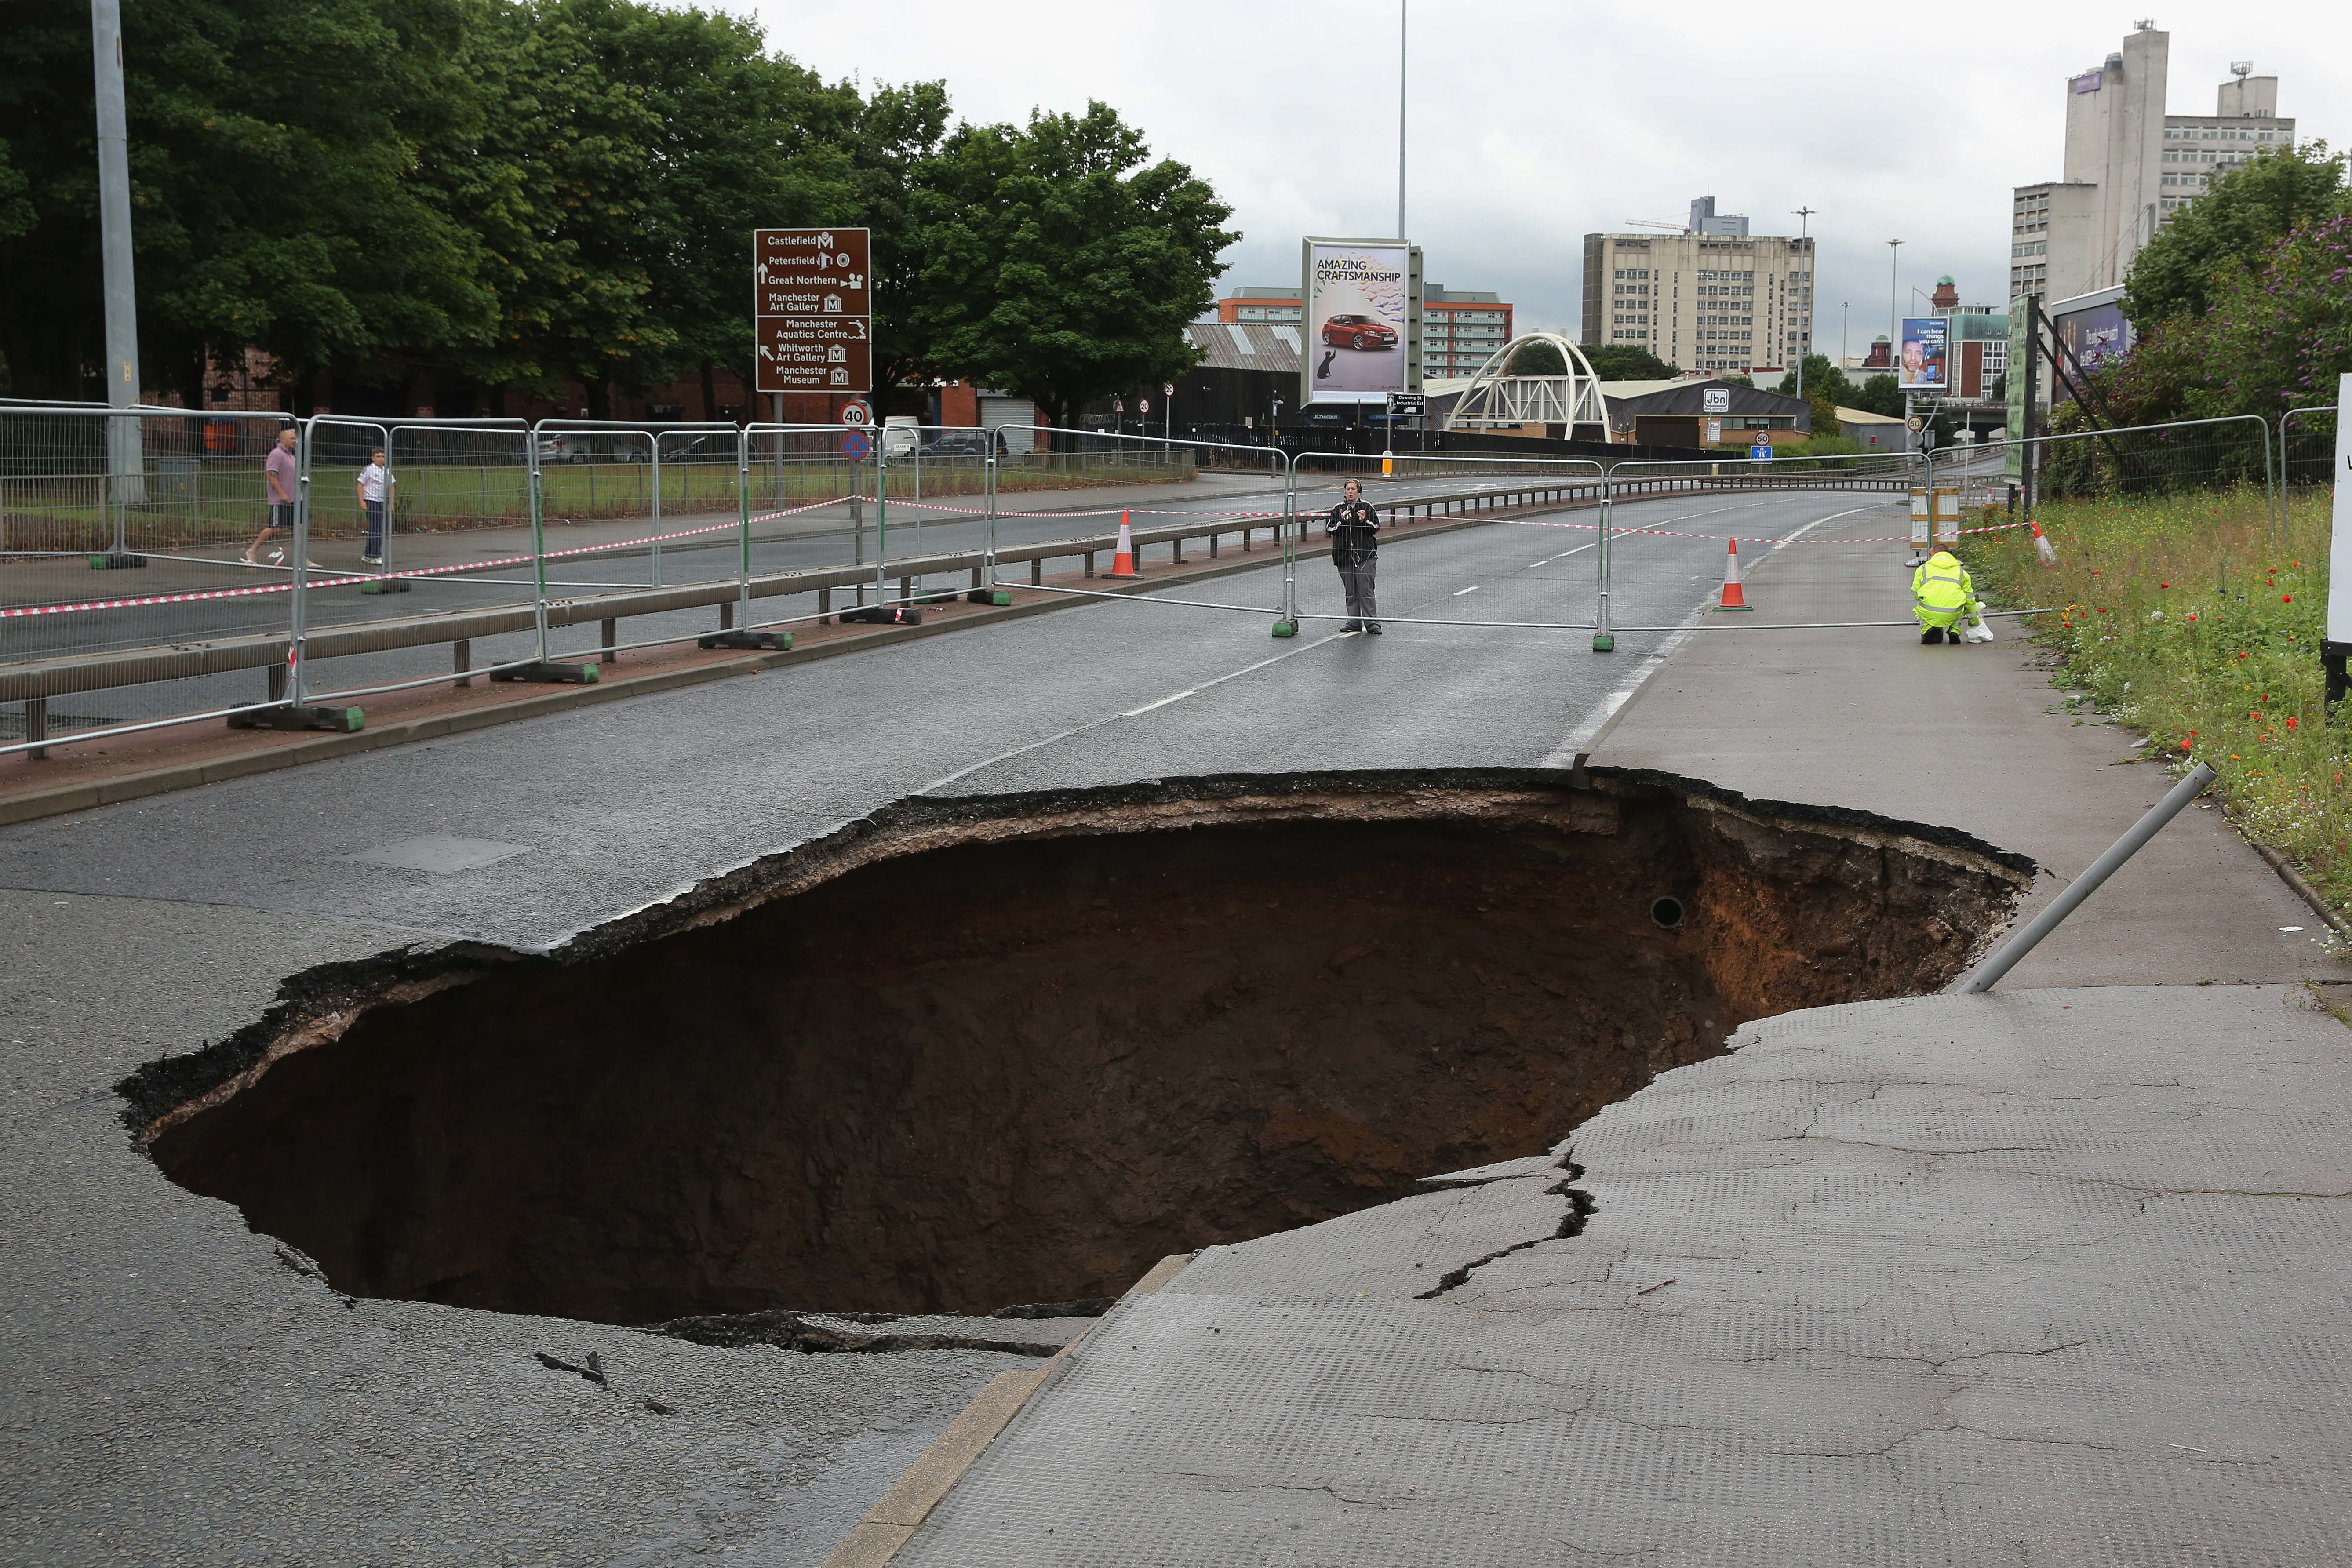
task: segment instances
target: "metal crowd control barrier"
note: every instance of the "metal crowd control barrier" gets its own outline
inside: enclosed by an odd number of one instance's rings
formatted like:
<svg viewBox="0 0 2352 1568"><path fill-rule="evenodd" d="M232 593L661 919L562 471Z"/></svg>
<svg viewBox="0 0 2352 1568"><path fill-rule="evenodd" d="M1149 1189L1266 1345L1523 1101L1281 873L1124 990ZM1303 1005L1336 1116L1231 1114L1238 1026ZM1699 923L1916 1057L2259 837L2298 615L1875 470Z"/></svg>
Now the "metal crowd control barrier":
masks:
<svg viewBox="0 0 2352 1568"><path fill-rule="evenodd" d="M2279 485L2268 422L2260 416L2248 415L2042 435L2018 440L2003 438L1976 443L1970 450L1977 455L1999 455L2006 473L2012 453L2019 460L2016 497L2025 515L2044 501L2116 497L2149 498L2190 490L2210 490L2261 482L2275 531Z"/></svg>
<svg viewBox="0 0 2352 1568"><path fill-rule="evenodd" d="M1809 492L1958 492L1984 528L2023 527L2006 509L2000 443L1903 458L1636 461L1286 452L1269 446L1021 426L989 431L885 427L865 463L850 462L839 425L725 426L584 422L398 421L0 403L0 713L24 720L0 752L198 720L354 723L353 698L488 676L588 680L623 652L682 645L782 647L793 628L840 617L911 619L948 597L938 579L970 574L969 595L1000 605L1024 591L1272 616L1276 636L1343 615L1333 578L1301 580L1297 561L1318 543L1308 526L1359 474L1391 526L1383 614L1405 624L1589 630L1601 648L1623 631L1906 624L1901 531L1845 505L1775 515ZM2038 438L2030 467L2056 496L2263 483L2274 502L2322 409L2283 421L2275 455L2263 421L2205 421ZM1133 555L1182 563L1188 542L1273 540L1266 574L1220 595L1097 579L1123 520ZM298 480L291 540L272 534L261 560L262 464L280 428L296 432ZM366 447L383 445L394 487L380 563L338 560L366 552L355 481ZM1772 600L1748 616L1709 614L1733 537ZM1859 590L1866 613L1809 611ZM267 672L267 692L236 690L240 671ZM138 425L137 440L110 437L109 421ZM1590 587L1592 614L1568 609Z"/></svg>
<svg viewBox="0 0 2352 1568"><path fill-rule="evenodd" d="M1590 552L1597 536L1596 523L1563 520L1559 514L1579 505L1598 509L1606 486L1603 465L1591 458L1437 454L1383 457L1332 452L1302 452L1293 460L1294 493L1303 498L1296 533L1304 544L1318 518L1341 500L1347 480L1358 480L1365 500L1383 514L1374 586L1380 625L1592 630L1593 621L1565 618L1556 606L1581 589L1579 568L1560 564ZM1343 594L1338 610L1303 610L1304 618L1348 621ZM1464 528L1469 523L1496 523L1496 528Z"/></svg>
<svg viewBox="0 0 2352 1568"><path fill-rule="evenodd" d="M0 690L21 704L21 724L0 737L0 752L44 753L52 742L123 733L197 721L278 721L300 694L299 656L307 527L299 477L289 521L268 512L263 468L280 430L298 427L280 413L17 403L0 406ZM161 688L148 679L84 679L94 664L131 677L168 659L157 650L202 647L222 636L269 640L268 688L258 701L239 696L220 678ZM291 521L290 537L263 532L266 522ZM357 722L351 713L337 713L337 728ZM70 696L71 712L53 705Z"/></svg>
<svg viewBox="0 0 2352 1568"><path fill-rule="evenodd" d="M1938 492L1932 462L1922 454L1886 457L1630 460L1611 465L1597 561L1595 650L1610 651L1617 635L1710 629L1806 629L1911 625L1909 580L1918 533L1897 520L1916 495L1932 506ZM1801 608L1788 616L1776 605L1748 604L1745 578L1758 572L1782 578ZM1629 523L1620 510L1636 502L1664 502L1674 514L1654 506ZM1884 496L1887 502L1846 503L1861 496Z"/></svg>

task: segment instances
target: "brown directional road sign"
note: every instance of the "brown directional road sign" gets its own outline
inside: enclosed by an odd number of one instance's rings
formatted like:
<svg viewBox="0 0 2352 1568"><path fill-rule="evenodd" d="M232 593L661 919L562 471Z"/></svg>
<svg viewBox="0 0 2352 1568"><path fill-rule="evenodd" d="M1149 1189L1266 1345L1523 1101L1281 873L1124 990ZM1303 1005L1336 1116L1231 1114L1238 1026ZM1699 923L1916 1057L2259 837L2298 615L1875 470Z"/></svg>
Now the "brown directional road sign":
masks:
<svg viewBox="0 0 2352 1568"><path fill-rule="evenodd" d="M871 324L870 231L865 228L811 228L754 230L754 308L756 389L761 393L870 393L873 389Z"/></svg>

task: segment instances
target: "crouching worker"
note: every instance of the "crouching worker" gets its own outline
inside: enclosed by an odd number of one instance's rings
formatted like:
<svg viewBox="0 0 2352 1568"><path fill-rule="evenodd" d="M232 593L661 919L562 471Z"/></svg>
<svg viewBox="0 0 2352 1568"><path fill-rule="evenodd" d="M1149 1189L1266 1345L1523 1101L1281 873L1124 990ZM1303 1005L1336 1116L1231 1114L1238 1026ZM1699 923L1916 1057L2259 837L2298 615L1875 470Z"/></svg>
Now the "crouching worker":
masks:
<svg viewBox="0 0 2352 1568"><path fill-rule="evenodd" d="M1966 617L1980 623L1980 606L1976 598L1970 575L1958 560L1948 552L1939 550L1914 572L1915 614L1922 626L1921 642L1926 645L1963 642L1961 621Z"/></svg>

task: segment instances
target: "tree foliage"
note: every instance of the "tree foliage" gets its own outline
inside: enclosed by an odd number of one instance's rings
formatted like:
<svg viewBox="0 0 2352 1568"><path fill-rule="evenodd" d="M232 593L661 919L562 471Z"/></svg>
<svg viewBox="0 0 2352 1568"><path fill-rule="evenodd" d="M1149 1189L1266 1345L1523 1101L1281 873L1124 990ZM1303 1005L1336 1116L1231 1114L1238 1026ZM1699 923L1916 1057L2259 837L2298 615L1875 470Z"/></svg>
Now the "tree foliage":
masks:
<svg viewBox="0 0 2352 1568"><path fill-rule="evenodd" d="M1038 402L1057 424L1071 424L1085 403L1118 389L1174 378L1197 362L1184 327L1213 303L1219 252L1239 237L1221 226L1232 211L1182 163L1150 162L1142 135L1099 101L1083 115L1035 114L1026 126L966 126L949 136L926 181L920 234L925 254L913 326L941 373L1004 387Z"/></svg>
<svg viewBox="0 0 2352 1568"><path fill-rule="evenodd" d="M1656 380L1674 379L1679 373L1675 366L1660 359L1645 349L1631 344L1608 343L1579 345L1598 376L1604 381Z"/></svg>
<svg viewBox="0 0 2352 1568"><path fill-rule="evenodd" d="M2092 373L2101 415L2072 402L2056 412L2053 426L2063 431L2112 419L2129 425L2252 414L2272 419L2290 408L2334 403L2338 375L2352 370L2352 188L2347 188L2345 157L2314 143L2265 153L2231 173L2169 222L2135 263L2123 300L2135 331L2130 353Z"/></svg>
<svg viewBox="0 0 2352 1568"><path fill-rule="evenodd" d="M1562 376L1568 374L1568 363L1565 356L1557 345L1548 341L1537 340L1521 345L1514 353L1507 369L1507 374L1513 376L1541 377Z"/></svg>
<svg viewBox="0 0 2352 1568"><path fill-rule="evenodd" d="M943 82L857 89L768 52L757 24L723 13L632 0L123 0L142 352L150 384L194 399L207 367L266 350L298 390L314 372L382 387L454 377L488 390L552 397L576 383L599 414L607 393L699 376L707 405L715 371L751 372L751 231L757 226L860 224L874 229L876 366L880 385L966 374L1013 385L1064 413L1108 386L1168 378L1191 363L1182 325L1207 304L1229 210L1181 163L1148 162L1141 136L1109 110L953 132ZM0 0L0 392L39 396L92 396L103 336L89 37L85 11Z"/></svg>
<svg viewBox="0 0 2352 1568"><path fill-rule="evenodd" d="M2313 220L2344 210L2346 159L2329 153L2324 141L2262 150L2252 160L2227 173L2210 189L2169 217L2134 261L2122 300L2125 316L2136 323L2153 323L2205 313L2224 271L2260 259L2281 237Z"/></svg>

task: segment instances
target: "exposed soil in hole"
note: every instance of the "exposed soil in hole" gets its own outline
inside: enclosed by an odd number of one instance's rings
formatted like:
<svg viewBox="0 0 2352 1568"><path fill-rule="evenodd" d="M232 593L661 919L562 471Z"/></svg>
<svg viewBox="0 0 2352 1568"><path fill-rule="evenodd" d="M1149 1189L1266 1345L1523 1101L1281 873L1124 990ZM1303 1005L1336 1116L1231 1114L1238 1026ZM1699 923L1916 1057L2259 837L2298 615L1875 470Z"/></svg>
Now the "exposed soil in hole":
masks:
<svg viewBox="0 0 2352 1568"><path fill-rule="evenodd" d="M255 1227L306 1250L345 1291L625 1323L791 1307L921 1313L1113 1294L1165 1254L1309 1223L1407 1194L1415 1176L1541 1151L1664 1068L1713 1054L1745 1019L1814 1004L1923 992L1948 984L2024 888L2031 864L1957 835L1845 814L1755 805L1689 782L1597 770L1583 789L1557 773L1203 780L1037 797L910 802L541 957L458 948L299 976L271 1016L231 1040L127 1079L132 1123L174 1181L239 1205Z"/></svg>

